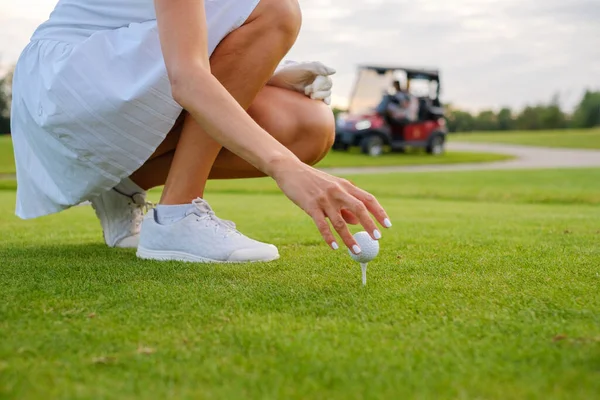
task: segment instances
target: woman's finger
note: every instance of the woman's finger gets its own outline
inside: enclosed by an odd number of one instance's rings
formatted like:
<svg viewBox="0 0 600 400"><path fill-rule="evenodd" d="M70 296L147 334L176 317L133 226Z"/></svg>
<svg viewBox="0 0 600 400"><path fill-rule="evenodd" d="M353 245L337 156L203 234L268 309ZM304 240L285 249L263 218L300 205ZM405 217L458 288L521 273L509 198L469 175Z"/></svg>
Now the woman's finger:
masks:
<svg viewBox="0 0 600 400"><path fill-rule="evenodd" d="M359 200L349 195L350 199L346 200L347 204L346 208L350 210L357 218L360 222L366 232L368 232L372 239L377 240L381 239L382 236L365 205Z"/></svg>
<svg viewBox="0 0 600 400"><path fill-rule="evenodd" d="M312 83L306 86L304 90L306 96L310 96L316 93L320 93L321 94L318 100L322 100L330 95L333 86L333 82L331 78L324 76L317 76ZM316 99L314 96L313 99Z"/></svg>
<svg viewBox="0 0 600 400"><path fill-rule="evenodd" d="M339 211L334 206L330 206L325 209L326 215L334 229L339 235L346 246L355 254L360 254L362 251L358 245L354 238L350 232L346 223L342 217Z"/></svg>
<svg viewBox="0 0 600 400"><path fill-rule="evenodd" d="M352 225L357 225L361 222L359 220L353 213L346 209L341 209L341 214L346 223Z"/></svg>
<svg viewBox="0 0 600 400"><path fill-rule="evenodd" d="M314 91L331 91L331 90L333 86L333 81L330 77L321 75L320 75L316 77L312 83L313 87L314 87Z"/></svg>
<svg viewBox="0 0 600 400"><path fill-rule="evenodd" d="M315 209L314 211L309 212L309 214L312 218L319 231L326 242L333 250L337 250L339 247L331 230L328 222L327 222L325 214L319 209Z"/></svg>
<svg viewBox="0 0 600 400"><path fill-rule="evenodd" d="M330 67L324 65L323 63L319 62L310 62L303 64L303 67L311 71L317 75L323 75L327 76L332 75L336 73L336 70Z"/></svg>
<svg viewBox="0 0 600 400"><path fill-rule="evenodd" d="M331 91L317 91L319 92L315 92L310 95L311 99L316 100L324 100L329 97L331 96Z"/></svg>
<svg viewBox="0 0 600 400"><path fill-rule="evenodd" d="M309 84L311 85L307 85L304 90L306 96L310 96L313 93L314 89L314 88L313 84Z"/></svg>
<svg viewBox="0 0 600 400"><path fill-rule="evenodd" d="M391 228L392 224L389 217L384 209L373 195L359 188L349 182L348 192L357 199L362 202L367 209L377 220L381 225L387 228Z"/></svg>

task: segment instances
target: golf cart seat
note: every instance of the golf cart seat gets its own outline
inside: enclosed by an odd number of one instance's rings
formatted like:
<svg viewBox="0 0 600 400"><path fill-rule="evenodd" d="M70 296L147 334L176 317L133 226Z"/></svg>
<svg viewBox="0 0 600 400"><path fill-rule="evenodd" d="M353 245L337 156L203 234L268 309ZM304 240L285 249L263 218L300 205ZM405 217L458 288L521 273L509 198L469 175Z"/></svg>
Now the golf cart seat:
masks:
<svg viewBox="0 0 600 400"><path fill-rule="evenodd" d="M444 116L444 111L442 107L436 105L431 99L425 98L420 98L419 101L419 110L418 115L419 121L434 120Z"/></svg>
<svg viewBox="0 0 600 400"><path fill-rule="evenodd" d="M444 117L444 110L442 107L434 106L430 106L428 111L431 116L437 119L438 118Z"/></svg>
<svg viewBox="0 0 600 400"><path fill-rule="evenodd" d="M419 107L417 115L418 117L418 121L422 121L427 120L429 115L430 101L427 100L429 99L423 98L419 98Z"/></svg>

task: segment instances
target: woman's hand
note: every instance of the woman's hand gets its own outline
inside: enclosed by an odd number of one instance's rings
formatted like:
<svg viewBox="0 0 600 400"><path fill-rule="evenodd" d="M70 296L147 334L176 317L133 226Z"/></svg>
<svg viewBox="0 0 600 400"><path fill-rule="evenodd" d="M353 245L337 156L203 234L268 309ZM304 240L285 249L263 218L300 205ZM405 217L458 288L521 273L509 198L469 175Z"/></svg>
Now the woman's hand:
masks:
<svg viewBox="0 0 600 400"><path fill-rule="evenodd" d="M296 91L301 93L315 100L323 100L327 105L331 105L332 81L331 76L337 72L333 69L319 62L304 62L286 61L277 68L273 76L268 83L270 85Z"/></svg>
<svg viewBox="0 0 600 400"><path fill-rule="evenodd" d="M383 227L388 228L392 225L385 211L374 196L360 189L348 181L325 173L303 164L290 168L282 169L272 176L286 196L313 218L314 221L326 242L334 249L339 248L328 223L327 218L343 240L344 244L356 254L362 251L354 239L348 228L347 223L355 224L360 223L373 239L378 240L382 235L371 217L371 213Z"/></svg>

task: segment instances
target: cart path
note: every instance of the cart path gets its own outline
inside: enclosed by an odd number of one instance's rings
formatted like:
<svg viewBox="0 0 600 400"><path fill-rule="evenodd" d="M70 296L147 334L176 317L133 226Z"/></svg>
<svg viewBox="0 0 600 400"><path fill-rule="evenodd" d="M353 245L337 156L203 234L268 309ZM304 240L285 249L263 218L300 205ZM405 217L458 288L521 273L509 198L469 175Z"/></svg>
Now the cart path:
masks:
<svg viewBox="0 0 600 400"><path fill-rule="evenodd" d="M380 174L400 172L435 172L458 171L493 170L532 169L575 168L600 167L600 150L553 148L503 144L457 142L451 142L447 144L447 149L453 151L495 153L515 156L512 160L479 163L446 164L430 165L405 166L359 167L337 168L323 168L326 172L337 175Z"/></svg>

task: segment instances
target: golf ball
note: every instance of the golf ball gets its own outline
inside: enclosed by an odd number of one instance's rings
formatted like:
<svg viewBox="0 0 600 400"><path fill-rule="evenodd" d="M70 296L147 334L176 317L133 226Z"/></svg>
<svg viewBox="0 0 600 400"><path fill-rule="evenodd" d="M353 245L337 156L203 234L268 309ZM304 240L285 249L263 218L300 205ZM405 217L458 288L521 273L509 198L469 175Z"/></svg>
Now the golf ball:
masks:
<svg viewBox="0 0 600 400"><path fill-rule="evenodd" d="M372 239L370 235L366 232L362 231L357 233L353 235L355 239L362 251L360 254L356 255L350 249L349 251L351 258L356 261L360 263L367 263L371 261L378 255L379 249L379 242Z"/></svg>

